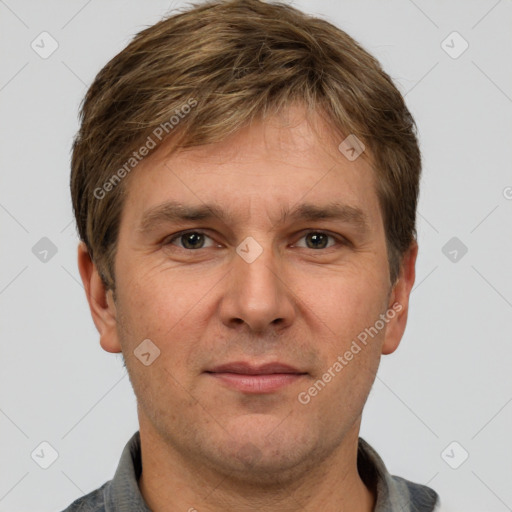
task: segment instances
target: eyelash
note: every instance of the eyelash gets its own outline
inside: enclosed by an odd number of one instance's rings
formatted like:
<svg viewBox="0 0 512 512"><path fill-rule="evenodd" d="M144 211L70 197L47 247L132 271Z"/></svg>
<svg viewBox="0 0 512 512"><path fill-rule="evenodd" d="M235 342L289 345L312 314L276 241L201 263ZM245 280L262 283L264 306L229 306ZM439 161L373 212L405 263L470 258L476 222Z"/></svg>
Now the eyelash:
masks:
<svg viewBox="0 0 512 512"><path fill-rule="evenodd" d="M337 245L339 246L348 245L351 243L343 237L334 235L329 232L321 230L308 230L307 232L303 233L299 240L303 238L312 233L326 235L330 238L335 240L336 244L332 245L328 247L317 249L311 249L309 250L315 251L319 251L324 250L331 249ZM176 245L171 242L179 240L182 236L187 234L194 233L201 234L211 239L213 239L206 232L200 229L192 229L179 232L164 240L163 245ZM211 247L202 247L198 249L188 249L183 247L177 246L178 248L189 252L193 252L198 251L202 249L207 249ZM309 247L300 247L302 248L309 249Z"/></svg>

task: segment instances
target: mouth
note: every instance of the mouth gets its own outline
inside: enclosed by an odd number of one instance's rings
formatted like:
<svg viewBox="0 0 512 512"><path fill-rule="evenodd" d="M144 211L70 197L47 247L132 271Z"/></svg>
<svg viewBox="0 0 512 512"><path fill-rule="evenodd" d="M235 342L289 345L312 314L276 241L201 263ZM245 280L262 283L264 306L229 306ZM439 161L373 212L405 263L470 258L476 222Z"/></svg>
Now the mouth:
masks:
<svg viewBox="0 0 512 512"><path fill-rule="evenodd" d="M228 387L244 393L255 394L263 394L275 392L304 378L308 374L289 365L277 362L263 365L255 365L244 362L234 362L215 367L205 372L209 376L215 379L220 383Z"/></svg>

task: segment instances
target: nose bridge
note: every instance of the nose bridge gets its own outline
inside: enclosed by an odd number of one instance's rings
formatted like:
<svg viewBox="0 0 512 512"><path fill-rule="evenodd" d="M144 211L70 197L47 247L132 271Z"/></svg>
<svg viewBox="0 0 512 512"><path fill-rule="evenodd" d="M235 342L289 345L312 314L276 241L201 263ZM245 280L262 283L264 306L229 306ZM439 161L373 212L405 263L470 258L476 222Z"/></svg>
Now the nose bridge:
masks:
<svg viewBox="0 0 512 512"><path fill-rule="evenodd" d="M263 331L273 325L288 325L292 320L294 313L293 303L287 288L282 281L283 277L280 263L270 242L263 243L261 236L259 243L255 238L247 237L237 248L232 264L232 271L230 275L229 285L223 298L222 314L224 323L239 324L241 320L249 326L253 331Z"/></svg>
<svg viewBox="0 0 512 512"><path fill-rule="evenodd" d="M255 305L259 303L266 304L270 304L275 298L278 292L279 282L276 270L277 266L272 247L268 246L261 249L261 253L252 261L241 258L244 261L237 261L236 264L240 279L242 279L241 293L247 295L247 299ZM247 242L240 250L249 248L249 253L256 253L257 249L251 246L251 242Z"/></svg>

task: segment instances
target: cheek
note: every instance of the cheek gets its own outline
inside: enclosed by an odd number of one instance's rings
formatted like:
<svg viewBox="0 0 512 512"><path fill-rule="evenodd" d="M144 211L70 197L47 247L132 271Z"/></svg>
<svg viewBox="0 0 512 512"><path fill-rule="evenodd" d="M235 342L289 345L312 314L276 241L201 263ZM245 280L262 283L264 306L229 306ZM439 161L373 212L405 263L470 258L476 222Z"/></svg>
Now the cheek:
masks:
<svg viewBox="0 0 512 512"><path fill-rule="evenodd" d="M299 290L297 294L304 305L304 315L312 318L316 316L319 328L337 338L346 341L349 337L357 335L360 331L374 323L385 310L387 297L386 276L376 271L371 272L367 270L353 267L349 269L345 267L338 272L333 272L328 275L312 274L302 274L297 281ZM372 268L376 263L368 263L368 268Z"/></svg>
<svg viewBox="0 0 512 512"><path fill-rule="evenodd" d="M185 279L176 272L147 272L143 275L139 275L123 288L120 295L123 299L122 315L119 319L119 326L121 342L125 356L134 360L132 364L137 369L139 365L133 356L133 351L144 339L150 339L160 351L155 367L168 369L169 373L184 383L196 372L199 360L197 353L206 335L211 337L212 333L208 323L211 309L208 292L216 283L207 279ZM170 376L163 373L164 380Z"/></svg>
<svg viewBox="0 0 512 512"><path fill-rule="evenodd" d="M324 338L316 337L316 347L321 356L322 364L311 383L312 387L303 390L308 396L303 396L306 401L309 397L319 411L323 411L324 421L328 422L332 428L336 429L336 418L356 418L361 412L375 378L379 365L385 330L381 325L380 315L386 311L386 296L383 288L375 285L370 281L341 281L330 288L328 293L319 296L316 305L318 314L321 318L323 332L329 334Z"/></svg>
<svg viewBox="0 0 512 512"><path fill-rule="evenodd" d="M209 287L206 280L184 278L183 274L178 271L168 271L156 269L152 269L143 273L131 271L126 274L135 276L124 288L122 292L126 300L127 307L140 329L147 331L147 335L151 334L160 336L166 332L171 332L173 328L178 328L180 323L187 323L188 318L197 309Z"/></svg>
<svg viewBox="0 0 512 512"><path fill-rule="evenodd" d="M376 321L381 328L380 315L386 311L386 289L377 275L359 273L351 275L345 273L337 279L326 280L325 287L307 299L320 321L316 320L317 324L316 333L320 330L325 334L325 338L317 336L315 342L322 363L313 382L314 389L304 390L310 397L314 396L318 409L326 412L326 417L331 417L332 409L336 410L335 417L354 417L359 414L371 388L380 362L381 347L385 329L375 329ZM315 316L310 313L311 319Z"/></svg>
<svg viewBox="0 0 512 512"><path fill-rule="evenodd" d="M195 403L189 394L182 390L192 388L194 376L199 372L197 350L206 329L201 323L206 315L200 300L203 294L185 293L181 296L170 291L164 280L160 279L156 280L143 279L137 281L138 285L123 290L124 301L119 310L121 314L118 323L118 330L123 353L136 396L142 398L141 403L147 414L158 414L163 396L166 401L191 407ZM158 354L147 367L143 361L137 357L138 350L143 341L150 339L149 350L152 356Z"/></svg>

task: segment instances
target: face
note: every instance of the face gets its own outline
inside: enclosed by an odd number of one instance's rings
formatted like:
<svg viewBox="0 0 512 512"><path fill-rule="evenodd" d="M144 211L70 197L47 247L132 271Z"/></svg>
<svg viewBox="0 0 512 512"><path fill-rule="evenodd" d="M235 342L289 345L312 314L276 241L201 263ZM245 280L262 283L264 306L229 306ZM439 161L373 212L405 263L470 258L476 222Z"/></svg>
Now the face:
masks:
<svg viewBox="0 0 512 512"><path fill-rule="evenodd" d="M306 121L300 109L289 109L287 122L279 117L256 123L222 142L165 156L163 148L139 164L130 177L121 221L115 265L116 299L104 307L113 320L95 319L104 349L113 352L122 350L139 405L140 428L150 429L178 454L219 471L249 471L254 479L271 471L316 464L337 451L344 439L358 428L363 406L375 377L381 354L392 352L399 343L406 321L407 301L414 276L414 253L397 285L391 288L383 222L375 189L375 177L368 161L360 157L351 162L339 151L331 129L318 118Z"/></svg>

